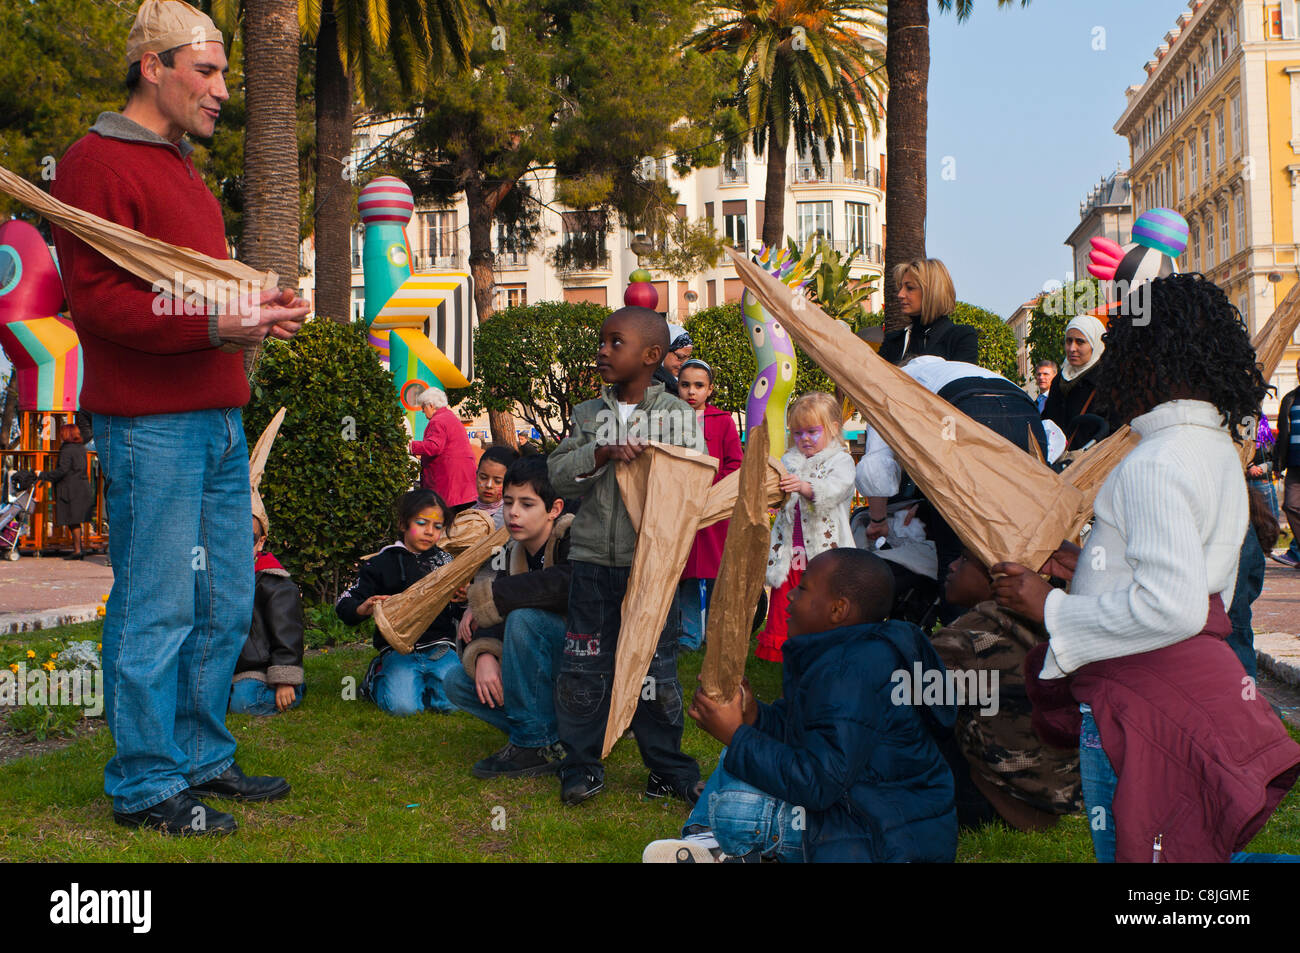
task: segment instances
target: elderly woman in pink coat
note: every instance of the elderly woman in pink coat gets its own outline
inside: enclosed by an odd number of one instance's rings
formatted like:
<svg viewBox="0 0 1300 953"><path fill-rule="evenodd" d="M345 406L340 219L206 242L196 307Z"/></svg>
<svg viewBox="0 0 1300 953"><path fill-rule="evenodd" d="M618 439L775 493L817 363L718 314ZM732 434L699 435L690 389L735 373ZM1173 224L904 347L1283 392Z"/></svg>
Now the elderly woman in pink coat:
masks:
<svg viewBox="0 0 1300 953"><path fill-rule="evenodd" d="M456 414L449 409L446 393L440 388L432 386L424 390L419 399L419 404L428 421L421 440L413 440L408 451L421 459L422 471L420 485L437 493L452 509L474 502L477 498L475 474L475 458L464 426Z"/></svg>

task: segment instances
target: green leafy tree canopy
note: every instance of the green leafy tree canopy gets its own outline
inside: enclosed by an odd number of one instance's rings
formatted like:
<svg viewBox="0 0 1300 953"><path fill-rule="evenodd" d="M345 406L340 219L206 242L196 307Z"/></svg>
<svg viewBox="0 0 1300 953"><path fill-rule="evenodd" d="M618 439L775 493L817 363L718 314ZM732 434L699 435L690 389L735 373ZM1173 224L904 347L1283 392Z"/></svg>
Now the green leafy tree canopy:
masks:
<svg viewBox="0 0 1300 953"><path fill-rule="evenodd" d="M1060 367L1064 361L1064 335L1066 326L1076 315L1088 313L1102 304L1100 285L1096 278L1089 276L1065 285L1061 288L1040 298L1031 313L1026 341L1028 347L1031 368L1041 361L1052 360Z"/></svg>

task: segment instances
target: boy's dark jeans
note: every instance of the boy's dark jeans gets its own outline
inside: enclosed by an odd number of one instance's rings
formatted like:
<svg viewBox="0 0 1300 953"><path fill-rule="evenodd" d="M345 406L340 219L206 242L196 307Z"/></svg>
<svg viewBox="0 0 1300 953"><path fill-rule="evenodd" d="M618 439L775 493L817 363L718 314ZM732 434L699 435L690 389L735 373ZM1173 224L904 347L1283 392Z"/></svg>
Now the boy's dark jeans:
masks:
<svg viewBox="0 0 1300 953"><path fill-rule="evenodd" d="M574 560L564 650L556 683L556 711L559 734L569 752L561 767L561 777L566 780L580 770L603 779L601 752L608 718L618 638L621 625L621 609L631 567L608 567ZM676 665L677 646L676 633L666 626L661 634L631 724L644 763L663 780L693 786L701 777L697 762L680 750L685 716Z"/></svg>

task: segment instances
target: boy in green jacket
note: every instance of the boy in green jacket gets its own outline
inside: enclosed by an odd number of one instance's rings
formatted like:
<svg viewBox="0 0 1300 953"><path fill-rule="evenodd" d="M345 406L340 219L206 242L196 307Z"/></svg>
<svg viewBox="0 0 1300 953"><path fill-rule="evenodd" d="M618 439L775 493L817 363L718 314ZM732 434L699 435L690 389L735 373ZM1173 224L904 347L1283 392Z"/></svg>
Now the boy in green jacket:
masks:
<svg viewBox="0 0 1300 953"><path fill-rule="evenodd" d="M668 327L662 316L645 308L626 307L611 314L603 324L595 368L606 383L601 396L576 407L567 437L549 457L549 474L561 496L583 498L570 531L572 575L564 649L556 685L556 711L560 737L569 753L561 767L561 798L565 804L577 805L603 790L602 746L608 715L623 601L637 539L617 486L614 465L637 458L649 439L706 452L694 410L650 381L668 346ZM671 796L694 803L699 787L699 764L680 750L684 720L681 688L677 678L675 633L665 626L649 669L646 690L641 693L631 727L650 774L646 790L647 797Z"/></svg>

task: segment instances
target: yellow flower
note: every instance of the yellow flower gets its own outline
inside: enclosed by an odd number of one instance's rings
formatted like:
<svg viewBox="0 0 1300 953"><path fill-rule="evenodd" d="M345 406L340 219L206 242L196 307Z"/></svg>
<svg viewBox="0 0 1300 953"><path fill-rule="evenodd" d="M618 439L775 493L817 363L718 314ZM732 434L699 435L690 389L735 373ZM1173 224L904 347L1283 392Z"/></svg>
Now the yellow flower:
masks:
<svg viewBox="0 0 1300 953"><path fill-rule="evenodd" d="M46 670L52 672L55 670L55 666L53 662L46 662L43 666Z"/></svg>
<svg viewBox="0 0 1300 953"><path fill-rule="evenodd" d="M36 653L32 650L28 650L25 656L29 659L36 659Z"/></svg>
<svg viewBox="0 0 1300 953"><path fill-rule="evenodd" d="M57 652L52 652L49 656L51 660L55 660L59 657Z"/></svg>
<svg viewBox="0 0 1300 953"><path fill-rule="evenodd" d="M13 663L9 665L9 669L14 673L18 673L19 669L19 665L17 663Z"/></svg>
<svg viewBox="0 0 1300 953"><path fill-rule="evenodd" d="M97 651L98 651L102 652L102 643L97 643Z"/></svg>
<svg viewBox="0 0 1300 953"><path fill-rule="evenodd" d="M328 654L329 650L328 647L323 647L321 651L322 651L323 654Z"/></svg>

